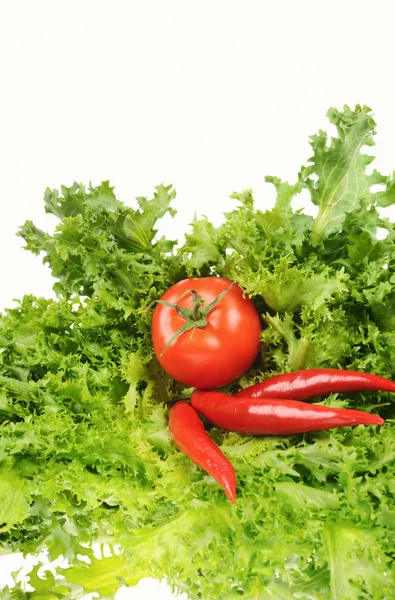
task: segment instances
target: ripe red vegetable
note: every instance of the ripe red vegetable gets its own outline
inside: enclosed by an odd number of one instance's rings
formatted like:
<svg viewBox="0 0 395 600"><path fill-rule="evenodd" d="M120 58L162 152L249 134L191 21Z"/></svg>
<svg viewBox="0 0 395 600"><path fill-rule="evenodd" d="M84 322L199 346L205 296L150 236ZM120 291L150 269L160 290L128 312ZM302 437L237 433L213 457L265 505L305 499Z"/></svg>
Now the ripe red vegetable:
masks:
<svg viewBox="0 0 395 600"><path fill-rule="evenodd" d="M244 373L251 365L259 351L261 327L259 316L251 300L243 294L243 290L235 283L223 278L215 277L185 279L179 282L166 291L155 308L152 320L152 336L155 353L163 369L176 380L187 385L200 388L215 388L228 384Z"/></svg>
<svg viewBox="0 0 395 600"><path fill-rule="evenodd" d="M332 369L309 369L278 375L244 389L235 394L236 397L242 397L259 398L305 400L333 393L365 391L369 390L395 392L395 383L380 376L361 372Z"/></svg>
<svg viewBox="0 0 395 600"><path fill-rule="evenodd" d="M228 498L234 504L236 500L236 478L234 467L207 433L202 422L194 409L189 403L181 401L173 405L169 412L169 431L174 444L196 464L212 476L219 482Z"/></svg>
<svg viewBox="0 0 395 600"><path fill-rule="evenodd" d="M191 405L215 425L224 429L248 435L287 435L361 424L370 424L381 425L385 422L381 417L360 411L340 408L334 408L321 405L315 405L288 399L269 399L231 396L218 392L196 390L191 396Z"/></svg>

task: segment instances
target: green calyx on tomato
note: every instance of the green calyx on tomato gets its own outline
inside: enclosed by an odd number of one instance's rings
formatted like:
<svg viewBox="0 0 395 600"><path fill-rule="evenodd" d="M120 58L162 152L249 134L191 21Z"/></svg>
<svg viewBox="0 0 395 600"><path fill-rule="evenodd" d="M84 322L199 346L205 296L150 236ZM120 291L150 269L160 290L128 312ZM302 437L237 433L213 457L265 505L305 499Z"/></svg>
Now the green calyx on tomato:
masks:
<svg viewBox="0 0 395 600"><path fill-rule="evenodd" d="M203 308L204 299L200 297L196 290L186 290L180 297L178 301L191 293L193 298L193 303L192 308L183 307L163 300L158 300L157 302L167 307L174 308L181 317L187 321L170 339L167 343L160 356L163 356L170 344L184 333L195 328L205 328L208 324L207 315L229 291L233 284L233 281L229 287L229 288L220 293L209 305Z"/></svg>

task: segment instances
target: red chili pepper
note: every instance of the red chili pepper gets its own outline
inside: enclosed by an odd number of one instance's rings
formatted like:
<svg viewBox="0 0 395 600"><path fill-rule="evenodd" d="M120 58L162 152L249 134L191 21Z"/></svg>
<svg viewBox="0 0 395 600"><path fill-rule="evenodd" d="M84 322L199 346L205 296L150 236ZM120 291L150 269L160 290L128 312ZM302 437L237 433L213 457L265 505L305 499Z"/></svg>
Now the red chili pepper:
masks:
<svg viewBox="0 0 395 600"><path fill-rule="evenodd" d="M234 395L238 397L304 400L333 393L365 391L367 390L395 392L395 382L376 375L353 371L330 369L309 369L278 375L244 389Z"/></svg>
<svg viewBox="0 0 395 600"><path fill-rule="evenodd" d="M236 500L236 477L233 465L225 456L220 449L208 435L201 420L192 406L185 402L178 402L172 406L169 412L169 431L174 444L196 464L212 476L219 482L228 498L234 504Z"/></svg>
<svg viewBox="0 0 395 600"><path fill-rule="evenodd" d="M381 417L360 411L340 408L334 408L321 405L314 405L289 399L269 399L229 396L220 392L202 391L198 390L193 392L191 399L192 406L215 425L224 429L248 435L287 435L361 424L372 424L381 425L385 422Z"/></svg>

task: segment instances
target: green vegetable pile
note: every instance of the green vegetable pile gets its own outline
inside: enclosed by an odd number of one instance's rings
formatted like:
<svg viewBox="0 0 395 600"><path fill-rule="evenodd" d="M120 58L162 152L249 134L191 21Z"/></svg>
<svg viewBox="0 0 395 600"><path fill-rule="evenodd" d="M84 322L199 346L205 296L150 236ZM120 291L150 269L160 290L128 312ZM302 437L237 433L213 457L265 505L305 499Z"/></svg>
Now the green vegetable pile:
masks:
<svg viewBox="0 0 395 600"><path fill-rule="evenodd" d="M288 437L252 438L211 429L210 434L234 465L238 479L237 504L231 505L218 484L172 445L167 428L168 400L191 393L165 375L154 358L150 330L152 305L169 286L186 277L217 274L239 282L253 300L263 319L261 352L251 370L225 390L231 392L274 374L304 368L332 367L359 370L395 379L395 225L378 210L395 204L395 177L365 170L372 160L364 146L372 146L375 125L369 107L331 109L327 115L339 134L330 141L322 130L311 139L313 154L293 185L267 176L278 192L275 208L266 212L255 209L251 190L235 194L223 224L216 229L206 218L195 220L183 246L156 235L156 221L173 210L174 189L158 185L153 199L139 198L136 211L117 200L108 182L87 189L81 184L45 191L45 210L60 218L54 235L47 234L28 221L19 231L29 251L43 256L55 279L56 300L27 296L0 317L0 552L38 553L47 548L51 561L63 555L72 566L58 569L59 579L38 565L29 573L34 592L24 592L21 584L3 590L1 598L28 599L77 598L92 590L109 597L122 585L134 585L143 577L165 578L173 588L185 592L191 600L232 599L390 599L395 588L394 556L395 540L395 445L394 398L383 392L328 397L324 403L375 412L387 420L383 428L359 427ZM318 212L315 218L292 208L293 199L307 189ZM114 555L98 560L92 553L92 542L109 543Z"/></svg>

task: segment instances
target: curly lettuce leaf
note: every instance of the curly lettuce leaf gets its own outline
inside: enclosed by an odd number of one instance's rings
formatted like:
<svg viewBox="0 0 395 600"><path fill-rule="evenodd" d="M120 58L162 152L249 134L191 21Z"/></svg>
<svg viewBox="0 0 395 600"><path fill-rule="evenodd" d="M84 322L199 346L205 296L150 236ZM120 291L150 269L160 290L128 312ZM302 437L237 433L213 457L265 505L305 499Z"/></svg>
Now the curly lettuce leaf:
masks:
<svg viewBox="0 0 395 600"><path fill-rule="evenodd" d="M322 240L340 231L347 214L357 210L361 204L367 207L375 202L380 206L388 206L395 201L393 178L379 176L376 170L370 177L366 173L366 168L375 158L360 151L365 146L374 146L375 124L369 107L358 105L353 112L347 105L342 112L332 108L328 112L329 121L336 126L338 135L329 146L326 133L321 131L310 139L314 154L309 161L313 164L301 170L301 180L310 192L312 201L319 209L314 225L312 239L315 246ZM371 186L377 183L385 184L385 190L375 194L371 192Z"/></svg>

